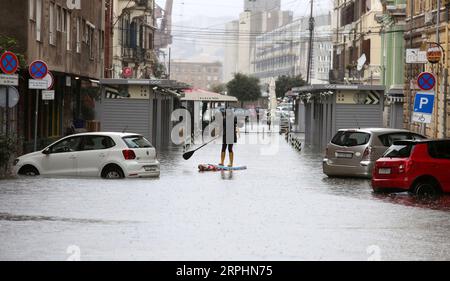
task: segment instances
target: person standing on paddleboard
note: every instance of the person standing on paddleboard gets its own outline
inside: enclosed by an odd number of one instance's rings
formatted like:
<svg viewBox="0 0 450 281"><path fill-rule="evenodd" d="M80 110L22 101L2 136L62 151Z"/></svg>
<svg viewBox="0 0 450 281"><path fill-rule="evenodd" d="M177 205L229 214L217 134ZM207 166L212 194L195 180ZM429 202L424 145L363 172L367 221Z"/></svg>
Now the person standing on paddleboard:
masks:
<svg viewBox="0 0 450 281"><path fill-rule="evenodd" d="M229 109L221 109L223 119L222 136L222 141L221 160L219 164L220 166L224 166L225 156L226 158L226 153L227 147L229 154L229 167L233 167L234 157L233 147L237 140L237 118L234 113L233 110L228 108Z"/></svg>

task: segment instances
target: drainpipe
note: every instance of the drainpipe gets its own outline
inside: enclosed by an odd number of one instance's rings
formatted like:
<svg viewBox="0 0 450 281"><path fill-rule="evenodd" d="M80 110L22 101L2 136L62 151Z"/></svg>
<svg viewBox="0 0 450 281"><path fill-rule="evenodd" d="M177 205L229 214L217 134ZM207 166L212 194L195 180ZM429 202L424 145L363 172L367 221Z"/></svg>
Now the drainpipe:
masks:
<svg viewBox="0 0 450 281"><path fill-rule="evenodd" d="M448 99L448 61L447 54L443 55L445 56L444 67L444 105L443 112L444 116L443 125L443 138L447 138L447 123L448 115L447 117L448 111L447 113ZM447 3L446 8L445 18L446 24L446 39L445 41L446 45L445 52L447 53L448 50L449 38L448 40L449 32L449 27L448 23L449 17L449 6Z"/></svg>

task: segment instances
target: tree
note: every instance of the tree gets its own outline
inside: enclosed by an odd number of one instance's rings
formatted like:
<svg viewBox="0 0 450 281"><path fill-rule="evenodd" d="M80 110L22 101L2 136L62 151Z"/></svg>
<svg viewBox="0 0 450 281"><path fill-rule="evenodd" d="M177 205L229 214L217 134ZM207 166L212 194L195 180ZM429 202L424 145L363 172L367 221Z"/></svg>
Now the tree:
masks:
<svg viewBox="0 0 450 281"><path fill-rule="evenodd" d="M216 84L212 86L211 91L215 92L216 93L220 93L222 94L226 92L227 90L226 84L220 83L221 84Z"/></svg>
<svg viewBox="0 0 450 281"><path fill-rule="evenodd" d="M295 76L286 76L284 75L277 78L276 83L276 94L277 98L281 98L284 97L287 92L291 90L295 87L299 87L303 86L307 83L306 82L302 77L301 75Z"/></svg>
<svg viewBox="0 0 450 281"><path fill-rule="evenodd" d="M7 133L3 132L0 136L0 178L6 177L10 168L11 160L17 152L19 147L18 145L19 139L13 135L9 132ZM18 44L17 40L11 37L0 35L0 56L6 51L10 51L15 53L19 61L20 68L25 69L26 67L26 63L24 55L18 52ZM0 117L0 126L4 126L6 123L6 118ZM3 111L1 114L3 115Z"/></svg>
<svg viewBox="0 0 450 281"><path fill-rule="evenodd" d="M234 75L234 79L227 83L228 94L237 98L241 102L241 106L243 107L243 103L249 101L254 101L260 98L261 92L258 78L252 77L244 74L238 73Z"/></svg>
<svg viewBox="0 0 450 281"><path fill-rule="evenodd" d="M14 52L17 57L19 61L20 68L26 68L26 62L25 58L23 54L17 52L18 47L19 45L16 39L7 36L1 35L0 36L0 55L4 53L5 51L9 51Z"/></svg>

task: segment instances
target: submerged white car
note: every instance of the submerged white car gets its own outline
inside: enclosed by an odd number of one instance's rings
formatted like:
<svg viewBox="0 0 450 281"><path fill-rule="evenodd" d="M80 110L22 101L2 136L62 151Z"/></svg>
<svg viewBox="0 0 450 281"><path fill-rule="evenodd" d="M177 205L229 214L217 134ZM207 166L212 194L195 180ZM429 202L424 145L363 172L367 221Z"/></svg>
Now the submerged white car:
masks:
<svg viewBox="0 0 450 281"><path fill-rule="evenodd" d="M127 133L100 133L87 133L72 135L64 138L48 146L44 150L24 155L14 160L14 171L16 175L24 175L33 176L37 175L56 176L100 177L110 179L150 177L160 177L160 164L156 156L156 151L149 141L139 134Z"/></svg>

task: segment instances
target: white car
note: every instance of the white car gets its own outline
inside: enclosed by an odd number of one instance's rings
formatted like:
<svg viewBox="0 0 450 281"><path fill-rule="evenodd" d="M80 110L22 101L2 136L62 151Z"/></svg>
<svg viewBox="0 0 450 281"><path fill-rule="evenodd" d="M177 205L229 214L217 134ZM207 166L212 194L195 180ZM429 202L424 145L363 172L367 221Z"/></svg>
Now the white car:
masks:
<svg viewBox="0 0 450 281"><path fill-rule="evenodd" d="M84 133L68 136L58 141L45 148L44 150L24 155L14 160L14 171L16 175L24 175L33 176L37 175L54 176L66 176L99 177L110 179L152 177L160 177L160 164L156 157L156 151L149 141L139 134L125 133Z"/></svg>

